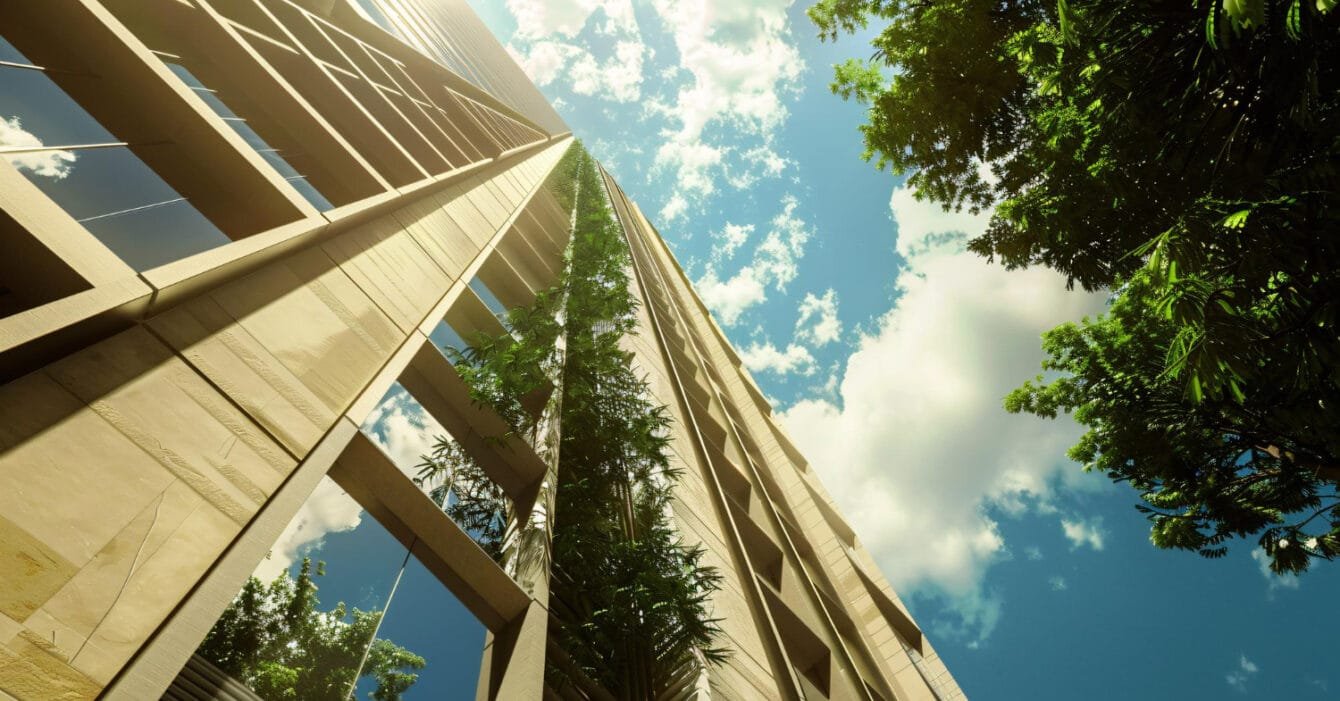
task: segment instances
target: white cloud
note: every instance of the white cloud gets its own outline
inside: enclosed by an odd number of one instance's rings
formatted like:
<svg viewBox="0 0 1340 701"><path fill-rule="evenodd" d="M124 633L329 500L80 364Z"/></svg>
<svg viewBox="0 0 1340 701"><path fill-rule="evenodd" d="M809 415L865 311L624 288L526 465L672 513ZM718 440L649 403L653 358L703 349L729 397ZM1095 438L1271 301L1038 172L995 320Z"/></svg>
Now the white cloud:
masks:
<svg viewBox="0 0 1340 701"><path fill-rule="evenodd" d="M1045 558L1041 549L1037 546L1028 546L1024 549L1025 557L1030 561L1039 561Z"/></svg>
<svg viewBox="0 0 1340 701"><path fill-rule="evenodd" d="M674 136L666 141L658 148L653 165L661 168L666 163L673 163L678 166L674 186L674 194L699 197L710 194L716 189L710 171L722 161L724 153L723 148L709 145L701 141Z"/></svg>
<svg viewBox="0 0 1340 701"><path fill-rule="evenodd" d="M591 53L582 50L573 62L569 74L574 92L581 95L600 96L615 102L633 102L641 97L642 72L644 57L650 54L650 49L637 41L626 40L617 42L614 55L599 63Z"/></svg>
<svg viewBox="0 0 1340 701"><path fill-rule="evenodd" d="M795 215L799 203L794 196L788 194L782 198L782 211L772 219L768 233L756 248L752 260L734 275L724 280L720 278L714 266L710 261L705 272L695 285L705 305L715 313L724 325L733 326L747 309L766 300L768 286L782 292L798 273L798 264L812 232L804 220Z"/></svg>
<svg viewBox="0 0 1340 701"><path fill-rule="evenodd" d="M759 271L749 266L727 280L719 279L714 268L710 264L703 276L695 283L695 287L704 304L715 313L722 324L726 326L733 326L747 309L766 300L765 280L760 280Z"/></svg>
<svg viewBox="0 0 1340 701"><path fill-rule="evenodd" d="M411 395L397 384L392 391L365 421L362 429L370 439L381 447L401 471L412 477L416 474L422 456L431 453L436 436L450 435Z"/></svg>
<svg viewBox="0 0 1340 701"><path fill-rule="evenodd" d="M835 290L829 288L822 297L807 293L800 305L798 318L796 324L796 335L797 339L809 342L817 348L840 339L842 324L838 317L838 301Z"/></svg>
<svg viewBox="0 0 1340 701"><path fill-rule="evenodd" d="M782 198L783 211L773 218L770 231L756 251L753 265L761 270L767 279L771 280L778 292L782 290L797 276L799 259L803 257L805 245L811 236L811 231L804 220L795 215L798 204L797 198L789 194Z"/></svg>
<svg viewBox="0 0 1340 701"><path fill-rule="evenodd" d="M733 187L744 190L750 188L761 179L780 177L787 165L793 165L794 161L781 156L768 145L760 145L740 153L739 164L730 164L727 170L727 179Z"/></svg>
<svg viewBox="0 0 1340 701"><path fill-rule="evenodd" d="M323 477L312 494L302 506L272 547L268 556L259 563L253 574L265 582L271 581L281 572L286 570L305 553L310 552L328 534L353 530L360 524L363 509L329 477Z"/></svg>
<svg viewBox="0 0 1340 701"><path fill-rule="evenodd" d="M755 228L753 224L739 225L727 222L721 231L713 234L712 237L715 243L711 254L713 261L721 261L728 260L733 257L735 251L745 243L752 234Z"/></svg>
<svg viewBox="0 0 1340 701"><path fill-rule="evenodd" d="M899 254L908 259L935 253L955 253L955 249L944 246L948 235L957 233L975 235L984 232L990 219L990 212L973 214L966 210L946 212L942 206L928 201L917 200L913 190L904 186L893 189L890 200L890 206L898 226L896 249ZM979 167L979 171L985 177L989 176L989 171Z"/></svg>
<svg viewBox="0 0 1340 701"><path fill-rule="evenodd" d="M550 84L559 77L566 66L573 59L586 53L582 49L563 42L546 40L537 42L530 46L529 51L524 53L512 45L507 47L524 71L536 85L542 86Z"/></svg>
<svg viewBox="0 0 1340 701"><path fill-rule="evenodd" d="M1096 550L1101 551L1104 546L1105 531L1101 527L1101 518L1096 518L1086 522L1081 519L1062 518L1061 525L1064 535L1072 543L1072 550L1087 545Z"/></svg>
<svg viewBox="0 0 1340 701"><path fill-rule="evenodd" d="M652 57L652 50L643 42L630 0L559 0L555 2L536 0L508 0L507 7L518 24L508 48L531 79L541 87L566 78L575 94L598 97L615 102L634 102L641 98L644 62ZM589 43L578 41L577 36L592 20L598 10L606 20L593 26L597 34L611 38L612 42L601 42L603 57L598 57Z"/></svg>
<svg viewBox="0 0 1340 701"><path fill-rule="evenodd" d="M1064 577L1058 575L1050 577L1048 581L1050 588L1054 591L1064 591L1068 589L1068 583Z"/></svg>
<svg viewBox="0 0 1340 701"><path fill-rule="evenodd" d="M666 225L683 215L688 205L687 201L681 193L674 193L660 211L660 218Z"/></svg>
<svg viewBox="0 0 1340 701"><path fill-rule="evenodd" d="M705 144L704 131L711 125L723 125L734 130L734 144L747 135L759 141L748 153L770 145L775 129L785 121L788 113L781 96L797 89L804 63L792 42L786 14L793 0L756 0L736 2L716 2L712 0L653 0L652 5L671 31L680 59L680 69L691 77L670 102L652 102L651 107L669 119L671 126L664 131L666 142L656 155L656 167L674 170L676 191L704 195L713 192L715 172L721 163L722 149ZM781 173L778 161L759 154L752 157L759 167ZM707 152L715 154L711 159L702 157Z"/></svg>
<svg viewBox="0 0 1340 701"><path fill-rule="evenodd" d="M600 9L607 21L595 29L602 34L615 34L636 31L637 27L631 0L507 0L506 7L517 22L515 37L525 41L532 41L553 35L571 38L577 35L587 24L592 15Z"/></svg>
<svg viewBox="0 0 1340 701"><path fill-rule="evenodd" d="M770 342L761 344L754 342L740 353L741 360L747 369L755 373L766 371L781 375L796 373L811 375L816 371L815 359L805 347L790 343L784 350L780 350Z"/></svg>
<svg viewBox="0 0 1340 701"><path fill-rule="evenodd" d="M962 632L979 640L990 634L990 612L999 613L999 602L983 590L983 575L991 564L1007 556L1006 543L989 511L1003 503L1045 503L1051 481L1075 473L1063 454L1081 432L1069 419L1050 421L1003 412L1001 398L1023 380L1037 374L1042 356L1038 335L1059 323L1102 311L1103 296L1066 291L1063 276L1042 268L1008 271L962 251L960 243L940 237L953 226L979 234L984 218L948 220L899 191L890 199L899 232L898 248L909 260L896 279L899 297L873 330L860 336L857 350L847 359L838 401L803 399L780 416L882 567L900 591L951 597L963 622Z"/></svg>
<svg viewBox="0 0 1340 701"><path fill-rule="evenodd" d="M6 154L6 158L16 169L28 171L39 176L60 180L68 176L77 158L76 154L70 151L57 149L37 152ZM44 144L40 138L24 129L18 115L8 119L0 116L0 147L43 147Z"/></svg>
<svg viewBox="0 0 1340 701"><path fill-rule="evenodd" d="M1251 676L1257 674L1259 670L1258 666L1245 657L1245 654L1241 654L1238 667L1226 674L1225 679L1229 686L1242 693L1247 692L1246 683Z"/></svg>
<svg viewBox="0 0 1340 701"><path fill-rule="evenodd" d="M1256 563L1261 574L1268 581L1268 590L1273 593L1276 589L1299 589L1300 579L1297 574L1276 575L1270 568L1270 558L1262 548L1258 547L1251 551L1251 557Z"/></svg>

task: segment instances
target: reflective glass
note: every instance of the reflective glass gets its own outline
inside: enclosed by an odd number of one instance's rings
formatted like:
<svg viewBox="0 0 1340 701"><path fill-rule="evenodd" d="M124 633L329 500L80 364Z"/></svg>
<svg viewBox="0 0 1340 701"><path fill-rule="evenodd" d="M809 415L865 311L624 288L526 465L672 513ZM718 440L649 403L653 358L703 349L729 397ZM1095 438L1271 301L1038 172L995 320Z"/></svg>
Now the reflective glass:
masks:
<svg viewBox="0 0 1340 701"><path fill-rule="evenodd" d="M20 52L0 35L0 61L5 61L17 63L30 64L32 63L25 55Z"/></svg>
<svg viewBox="0 0 1340 701"><path fill-rule="evenodd" d="M495 560L501 559L501 544L507 521L508 501L505 495L455 441L449 432L399 383L395 383L360 429L386 453L393 463L436 503Z"/></svg>
<svg viewBox="0 0 1340 701"><path fill-rule="evenodd" d="M197 95L249 145L255 150L312 205L321 212L332 209L333 205L313 186L274 148L259 135L245 120L228 107L221 97L212 91L200 81L184 66L165 60L164 64L190 87L194 89Z"/></svg>
<svg viewBox="0 0 1340 701"><path fill-rule="evenodd" d="M0 66L0 146L61 146L115 142L119 141L62 90L43 71Z"/></svg>
<svg viewBox="0 0 1340 701"><path fill-rule="evenodd" d="M459 350L463 350L469 345L459 333L456 329L444 320L441 320L437 325L429 336L430 341L439 349L452 348ZM450 359L450 355L446 356Z"/></svg>
<svg viewBox="0 0 1340 701"><path fill-rule="evenodd" d="M231 677L266 699L343 698L357 678L355 699L373 699L381 678L400 673L414 676L399 699L473 699L484 637L484 627L387 531L332 480L324 477L206 638L173 689L207 697ZM215 667L202 676L200 659Z"/></svg>
<svg viewBox="0 0 1340 701"><path fill-rule="evenodd" d="M247 124L244 119L237 117L225 118L225 122L236 131L248 145L257 150L269 150L273 148L267 142Z"/></svg>
<svg viewBox="0 0 1340 701"><path fill-rule="evenodd" d="M201 88L206 87L188 69L181 65L167 60L163 60L164 65L172 72L180 78L188 87L195 88Z"/></svg>
<svg viewBox="0 0 1340 701"><path fill-rule="evenodd" d="M271 165L283 178L287 179L303 177L291 164L280 155L278 151L268 147L258 150L259 155Z"/></svg>
<svg viewBox="0 0 1340 701"><path fill-rule="evenodd" d="M392 35L399 37L399 34L393 27L381 11L372 0L357 0L355 5L356 9L360 10L365 17L373 22Z"/></svg>
<svg viewBox="0 0 1340 701"><path fill-rule="evenodd" d="M507 309L484 282L476 276L468 285L484 303L488 309L501 319L505 318L507 313Z"/></svg>
<svg viewBox="0 0 1340 701"><path fill-rule="evenodd" d="M314 186L309 183L305 176L296 176L298 177L288 178L290 185L295 188L298 192L302 196L319 211L325 211L333 209L334 205L329 202Z"/></svg>
<svg viewBox="0 0 1340 701"><path fill-rule="evenodd" d="M203 88L198 88L193 91L200 98L217 114L222 118L229 119L238 117L213 91Z"/></svg>
<svg viewBox="0 0 1340 701"><path fill-rule="evenodd" d="M389 640L423 657L426 664L418 673L417 682L401 697L408 701L445 701L474 699L485 638L485 627L415 558L410 558L393 603L383 619L377 638ZM368 699L375 685L366 677L359 684L359 697Z"/></svg>
<svg viewBox="0 0 1340 701"><path fill-rule="evenodd" d="M50 151L18 155L20 172L134 269L144 270L222 245L230 240L126 147L71 151Z"/></svg>

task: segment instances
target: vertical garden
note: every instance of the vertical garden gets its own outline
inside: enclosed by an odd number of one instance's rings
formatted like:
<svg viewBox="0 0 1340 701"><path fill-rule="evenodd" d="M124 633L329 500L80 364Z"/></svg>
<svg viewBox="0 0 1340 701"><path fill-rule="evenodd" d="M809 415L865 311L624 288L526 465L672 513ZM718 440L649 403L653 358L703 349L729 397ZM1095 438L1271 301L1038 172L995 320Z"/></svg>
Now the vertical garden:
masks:
<svg viewBox="0 0 1340 701"><path fill-rule="evenodd" d="M597 687L623 699L651 699L694 684L705 665L721 661L727 652L715 643L719 630L709 611L708 597L719 585L719 573L701 563L702 550L682 545L669 519L670 492L678 476L667 460L668 412L650 400L646 381L636 373L621 340L636 331L636 303L630 285L631 258L624 232L614 218L598 168L578 144L566 154L548 185L560 205L573 211L573 231L564 273L553 287L539 292L531 305L510 311L505 322L509 332L496 337L473 337L466 349L447 349L477 402L492 406L517 433L536 441L556 411L559 436L551 518L538 523L511 514L505 497L449 438L439 440L433 455L426 456L418 479L426 486L450 483L454 499L439 495L449 513L491 553L502 561L537 557L536 540L548 541L551 655L545 673L550 689L588 693ZM537 411L535 397L544 395L557 383L547 411Z"/></svg>

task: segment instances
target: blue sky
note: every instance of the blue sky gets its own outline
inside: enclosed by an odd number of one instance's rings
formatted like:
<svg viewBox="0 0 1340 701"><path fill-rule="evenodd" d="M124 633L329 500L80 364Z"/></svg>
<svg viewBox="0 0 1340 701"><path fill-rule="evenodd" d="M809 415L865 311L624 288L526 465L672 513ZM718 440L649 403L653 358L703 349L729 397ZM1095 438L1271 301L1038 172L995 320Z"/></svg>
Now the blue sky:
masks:
<svg viewBox="0 0 1340 701"><path fill-rule="evenodd" d="M999 404L1006 391L1037 372L1041 331L1103 309L1104 297L1066 291L1061 277L1043 269L1008 273L961 251L963 236L981 231L985 218L945 213L916 201L897 179L860 160L862 109L829 93L831 63L871 52L862 37L821 45L799 5L782 0L711 2L704 0L470 0L571 126L660 229L788 428L972 699L1305 699L1334 697L1340 677L1325 660L1340 613L1333 601L1340 574L1324 565L1300 581L1268 577L1246 542L1218 561L1152 549L1132 491L1079 471L1063 454L1079 433L1073 423L1006 415Z"/></svg>

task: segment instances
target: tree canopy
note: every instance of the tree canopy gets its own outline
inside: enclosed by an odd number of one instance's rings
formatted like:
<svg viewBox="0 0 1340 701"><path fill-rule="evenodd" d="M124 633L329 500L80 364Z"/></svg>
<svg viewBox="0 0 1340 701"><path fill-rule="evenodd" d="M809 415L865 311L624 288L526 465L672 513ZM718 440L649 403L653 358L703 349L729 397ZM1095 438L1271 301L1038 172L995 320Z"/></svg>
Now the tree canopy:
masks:
<svg viewBox="0 0 1340 701"><path fill-rule="evenodd" d="M1112 307L1100 317L1058 327L1044 335L1045 369L1054 374L1027 382L1006 399L1006 409L1050 417L1069 411L1087 430L1070 457L1138 490L1151 521L1153 544L1220 556L1233 537L1257 535L1277 572L1302 572L1314 559L1340 556L1340 411L1340 124L1340 17L1335 0L1047 1L820 0L809 12L826 40L882 21L871 58L837 65L834 92L870 105L863 130L867 158L906 176L918 196L945 206L992 212L989 226L968 248L1009 268L1048 265L1085 289L1109 291Z"/></svg>
<svg viewBox="0 0 1340 701"><path fill-rule="evenodd" d="M373 639L382 611L347 610L343 601L330 611L320 610L313 575L324 576L324 563L318 563L314 574L311 558L304 558L296 580L286 570L267 584L252 576L215 624L196 652L268 701L346 701L365 651L369 652L359 677L370 677L378 683L371 697L376 701L397 701L418 680L414 671L425 667L426 660L384 638Z"/></svg>

